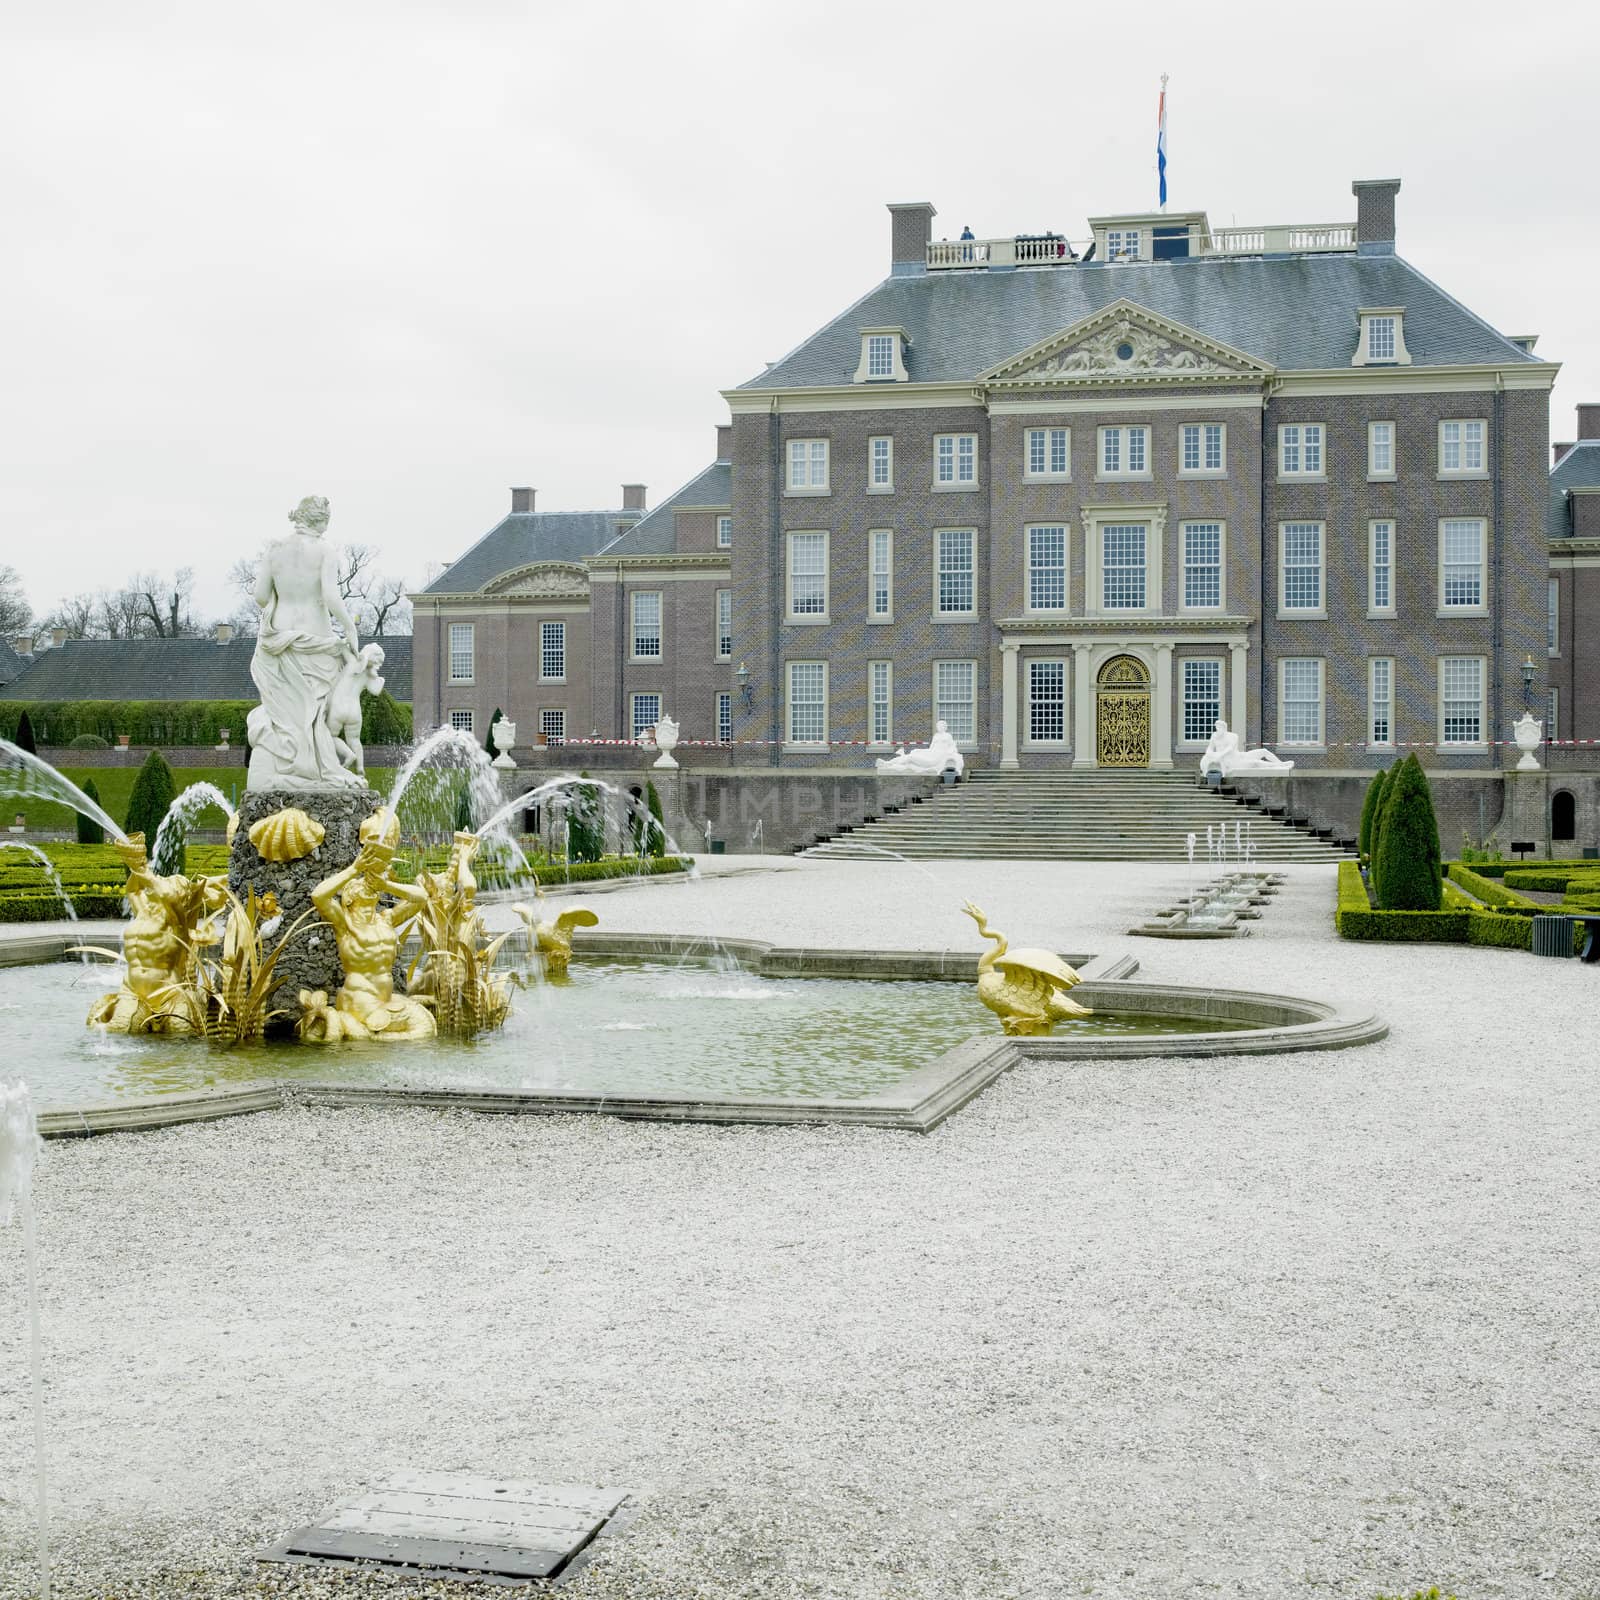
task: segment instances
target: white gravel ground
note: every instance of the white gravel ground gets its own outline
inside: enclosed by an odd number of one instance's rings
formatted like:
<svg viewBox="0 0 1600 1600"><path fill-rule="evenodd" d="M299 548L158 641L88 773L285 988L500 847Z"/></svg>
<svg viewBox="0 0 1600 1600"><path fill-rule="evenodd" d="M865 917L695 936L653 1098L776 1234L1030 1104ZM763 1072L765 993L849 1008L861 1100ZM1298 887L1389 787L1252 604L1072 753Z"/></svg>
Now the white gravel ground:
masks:
<svg viewBox="0 0 1600 1600"><path fill-rule="evenodd" d="M1331 936L1332 869L1300 867L1247 941L1130 941L1124 930L1182 883L1182 867L983 864L810 863L597 901L607 927L720 933L835 945L979 948L959 901L971 894L1014 939L1064 948L1132 949L1150 978L1374 1002L1394 1028L1385 1044L1327 1055L1018 1069L929 1137L846 1130L667 1127L598 1119L301 1111L53 1147L40 1180L60 1595L128 1596L353 1593L362 1581L252 1565L247 1555L382 1469L412 1466L632 1487L643 1512L567 1594L576 1600L690 1596L904 1600L1310 1596L1357 1600L1435 1583L1467 1600L1600 1597L1596 1061L1600 971L1500 951L1342 946ZM0 1234L0 1596L31 1595L30 1468L17 1229Z"/></svg>

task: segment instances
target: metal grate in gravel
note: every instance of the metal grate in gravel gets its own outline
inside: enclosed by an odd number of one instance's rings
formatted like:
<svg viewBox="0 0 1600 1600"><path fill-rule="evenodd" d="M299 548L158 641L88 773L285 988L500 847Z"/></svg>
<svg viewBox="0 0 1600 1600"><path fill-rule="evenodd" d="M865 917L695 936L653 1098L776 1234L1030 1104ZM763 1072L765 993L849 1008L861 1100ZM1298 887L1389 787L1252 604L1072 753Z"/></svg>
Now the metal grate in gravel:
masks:
<svg viewBox="0 0 1600 1600"><path fill-rule="evenodd" d="M409 1576L477 1580L506 1586L557 1582L575 1573L597 1536L613 1521L628 1494L624 1491L409 1470L395 1472L336 1506L317 1523L297 1531L259 1555L262 1560L324 1566L372 1564Z"/></svg>

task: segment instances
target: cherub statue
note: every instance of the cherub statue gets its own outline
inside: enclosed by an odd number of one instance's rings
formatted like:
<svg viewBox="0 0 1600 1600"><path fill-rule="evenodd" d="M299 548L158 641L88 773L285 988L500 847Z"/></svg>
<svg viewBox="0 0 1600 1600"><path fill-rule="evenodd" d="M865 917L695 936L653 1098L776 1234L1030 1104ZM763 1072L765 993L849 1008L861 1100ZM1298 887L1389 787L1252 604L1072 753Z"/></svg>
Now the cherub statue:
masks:
<svg viewBox="0 0 1600 1600"><path fill-rule="evenodd" d="M962 908L977 923L980 934L996 944L979 959L978 997L1001 1018L1005 1034L1013 1036L1048 1035L1055 1021L1092 1014L1092 1010L1065 998L1063 992L1081 982L1079 975L1053 952L1031 948L1009 952L1005 936L990 929L985 914L969 900Z"/></svg>
<svg viewBox="0 0 1600 1600"><path fill-rule="evenodd" d="M379 672L386 658L383 649L375 644L367 644L355 656L347 658L330 694L327 711L327 723L340 760L350 770L361 776L365 775L361 730L363 721L361 699L363 693L377 696L383 692L385 681Z"/></svg>

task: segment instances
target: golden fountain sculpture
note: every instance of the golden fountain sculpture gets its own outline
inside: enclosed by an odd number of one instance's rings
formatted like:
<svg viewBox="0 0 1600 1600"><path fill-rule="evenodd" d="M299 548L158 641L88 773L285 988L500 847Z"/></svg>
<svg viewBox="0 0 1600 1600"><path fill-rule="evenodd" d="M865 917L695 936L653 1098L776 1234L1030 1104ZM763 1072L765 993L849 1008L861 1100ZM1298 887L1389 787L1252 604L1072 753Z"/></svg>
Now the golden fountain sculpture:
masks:
<svg viewBox="0 0 1600 1600"><path fill-rule="evenodd" d="M579 926L596 926L600 918L590 909L579 907L564 911L553 919L539 920L539 908L520 901L510 908L522 921L527 932L530 955L536 954L541 958L545 976L553 981L564 981L571 961L573 932ZM542 905L545 896L535 877L534 884L536 898Z"/></svg>
<svg viewBox="0 0 1600 1600"><path fill-rule="evenodd" d="M1092 1015L1091 1009L1065 998L1063 992L1081 982L1079 974L1052 952L1031 947L1009 952L1006 936L990 929L985 913L968 900L962 910L976 921L980 935L995 942L995 948L984 953L978 964L978 999L1001 1018L1004 1033L1011 1036L1047 1036L1057 1020Z"/></svg>
<svg viewBox="0 0 1600 1600"><path fill-rule="evenodd" d="M494 960L510 933L490 939L475 904L477 884L470 864L479 847L478 835L468 832L455 833L450 857L443 873L419 873L417 886L424 899L417 925L422 947L408 974L409 990L432 1006L440 1032L464 1037L503 1025L510 1008L510 978L494 973Z"/></svg>

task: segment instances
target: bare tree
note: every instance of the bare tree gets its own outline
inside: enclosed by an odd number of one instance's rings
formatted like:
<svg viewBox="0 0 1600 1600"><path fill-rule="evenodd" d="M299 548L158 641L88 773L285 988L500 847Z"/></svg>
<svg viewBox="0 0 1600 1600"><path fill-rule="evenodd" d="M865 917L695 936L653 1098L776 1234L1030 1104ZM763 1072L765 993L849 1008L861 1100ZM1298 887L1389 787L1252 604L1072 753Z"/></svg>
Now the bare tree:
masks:
<svg viewBox="0 0 1600 1600"><path fill-rule="evenodd" d="M372 579L371 570L378 556L377 547L363 542L356 542L340 547L338 558L338 589L346 602L365 599Z"/></svg>
<svg viewBox="0 0 1600 1600"><path fill-rule="evenodd" d="M143 599L139 590L132 582L116 590L102 592L100 596L100 626L104 636L112 639L141 637L144 631L143 618Z"/></svg>
<svg viewBox="0 0 1600 1600"><path fill-rule="evenodd" d="M21 575L10 565L0 565L0 636L22 631L29 627L33 619L33 613L22 587Z"/></svg>
<svg viewBox="0 0 1600 1600"><path fill-rule="evenodd" d="M75 596L63 598L44 620L46 626L53 629L64 629L69 638L82 639L99 637L103 632L101 621L101 608L102 596L85 592Z"/></svg>
<svg viewBox="0 0 1600 1600"><path fill-rule="evenodd" d="M140 597L142 616L149 633L158 638L174 638L191 636L196 632L192 614L193 570L181 567L171 578L142 573L132 581Z"/></svg>
<svg viewBox="0 0 1600 1600"><path fill-rule="evenodd" d="M375 579L365 595L359 620L364 630L378 637L410 635L413 628L412 608L403 580L395 577L381 577Z"/></svg>

